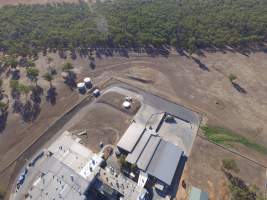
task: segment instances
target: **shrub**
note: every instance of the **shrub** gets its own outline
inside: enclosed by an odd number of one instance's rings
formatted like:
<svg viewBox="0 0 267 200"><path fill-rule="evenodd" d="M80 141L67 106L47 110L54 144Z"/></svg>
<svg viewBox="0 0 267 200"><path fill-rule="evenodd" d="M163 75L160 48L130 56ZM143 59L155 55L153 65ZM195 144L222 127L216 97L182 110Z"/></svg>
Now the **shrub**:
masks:
<svg viewBox="0 0 267 200"><path fill-rule="evenodd" d="M237 76L233 74L230 74L228 78L229 78L230 82L232 82L236 80L237 78Z"/></svg>
<svg viewBox="0 0 267 200"><path fill-rule="evenodd" d="M239 170L235 161L236 160L230 159L224 159L223 161L222 159L223 168L225 168L225 169L233 171L237 173L239 172Z"/></svg>

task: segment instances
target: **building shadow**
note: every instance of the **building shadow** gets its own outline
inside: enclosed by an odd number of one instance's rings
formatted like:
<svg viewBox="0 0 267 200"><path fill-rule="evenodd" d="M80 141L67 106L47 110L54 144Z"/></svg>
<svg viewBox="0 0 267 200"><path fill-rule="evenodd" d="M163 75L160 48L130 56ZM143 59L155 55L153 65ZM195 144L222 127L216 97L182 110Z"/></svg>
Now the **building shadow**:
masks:
<svg viewBox="0 0 267 200"><path fill-rule="evenodd" d="M181 158L177 168L171 185L168 192L171 197L174 198L176 196L180 183L181 180L180 180L182 176L184 170L185 164L188 158L187 158L184 154Z"/></svg>

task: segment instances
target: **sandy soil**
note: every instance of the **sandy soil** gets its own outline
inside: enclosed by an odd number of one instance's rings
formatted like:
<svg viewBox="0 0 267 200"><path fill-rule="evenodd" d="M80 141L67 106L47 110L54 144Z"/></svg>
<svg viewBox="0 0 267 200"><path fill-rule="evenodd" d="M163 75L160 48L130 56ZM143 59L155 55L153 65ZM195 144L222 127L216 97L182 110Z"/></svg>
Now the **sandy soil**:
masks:
<svg viewBox="0 0 267 200"><path fill-rule="evenodd" d="M86 130L87 134L82 136L81 135L82 141L80 142L95 152L99 152L99 145L101 141L105 144L115 144L123 134L129 125L131 117L128 115L106 104L100 103L96 103L92 109L86 114L85 118L82 119L72 127L71 126L70 131L82 130Z"/></svg>
<svg viewBox="0 0 267 200"><path fill-rule="evenodd" d="M109 92L100 97L102 98L100 98L98 101L100 103L104 103L120 111L128 114L133 116L133 115L137 114L136 113L139 109L141 105L140 102L135 99L132 99L131 107L129 109L125 109L122 105L125 100L126 96L123 95L116 92Z"/></svg>

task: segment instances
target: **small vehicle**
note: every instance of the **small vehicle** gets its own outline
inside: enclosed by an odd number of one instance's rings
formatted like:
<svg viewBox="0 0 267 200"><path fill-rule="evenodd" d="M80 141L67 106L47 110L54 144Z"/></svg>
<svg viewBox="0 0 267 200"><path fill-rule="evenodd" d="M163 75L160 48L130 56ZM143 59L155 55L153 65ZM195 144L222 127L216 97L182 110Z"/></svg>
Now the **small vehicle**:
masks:
<svg viewBox="0 0 267 200"><path fill-rule="evenodd" d="M99 89L95 89L93 92L93 95L96 97L100 96L100 90Z"/></svg>

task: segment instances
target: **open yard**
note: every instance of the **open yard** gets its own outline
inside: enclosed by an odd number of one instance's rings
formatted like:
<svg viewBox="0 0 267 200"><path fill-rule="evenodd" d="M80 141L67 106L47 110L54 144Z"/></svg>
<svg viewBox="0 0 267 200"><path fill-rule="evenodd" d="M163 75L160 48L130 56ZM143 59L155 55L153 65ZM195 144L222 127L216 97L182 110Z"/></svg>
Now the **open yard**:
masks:
<svg viewBox="0 0 267 200"><path fill-rule="evenodd" d="M96 103L80 120L71 127L69 131L86 130L86 134L80 136L82 139L82 143L90 149L96 152L99 151L99 145L101 141L105 144L115 144L120 138L128 127L130 122L131 117L128 115L106 104L100 103Z"/></svg>
<svg viewBox="0 0 267 200"><path fill-rule="evenodd" d="M135 115L136 113L139 109L141 105L139 101L135 99L132 99L131 107L127 109L122 106L124 105L122 105L125 100L126 96L118 93L116 92L110 92L106 93L102 96L101 97L98 102L106 104L114 108L130 115Z"/></svg>

